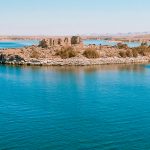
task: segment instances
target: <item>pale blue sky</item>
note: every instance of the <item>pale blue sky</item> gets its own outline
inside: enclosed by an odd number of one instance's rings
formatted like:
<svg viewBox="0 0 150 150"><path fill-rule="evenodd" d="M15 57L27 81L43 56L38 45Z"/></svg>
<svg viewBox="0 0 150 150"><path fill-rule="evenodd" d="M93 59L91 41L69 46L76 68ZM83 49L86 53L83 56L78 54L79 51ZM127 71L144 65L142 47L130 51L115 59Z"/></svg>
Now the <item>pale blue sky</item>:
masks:
<svg viewBox="0 0 150 150"><path fill-rule="evenodd" d="M136 32L150 31L150 0L0 0L0 35L45 35L58 35L81 34L100 33Z"/></svg>

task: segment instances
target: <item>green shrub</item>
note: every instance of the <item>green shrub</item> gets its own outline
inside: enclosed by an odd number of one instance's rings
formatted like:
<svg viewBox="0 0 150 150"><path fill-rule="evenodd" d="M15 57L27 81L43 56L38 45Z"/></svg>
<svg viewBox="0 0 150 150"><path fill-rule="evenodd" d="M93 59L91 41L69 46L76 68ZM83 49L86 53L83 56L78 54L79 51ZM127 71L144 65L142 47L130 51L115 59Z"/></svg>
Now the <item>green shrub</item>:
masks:
<svg viewBox="0 0 150 150"><path fill-rule="evenodd" d="M55 54L59 56L63 59L65 59L77 56L77 52L71 47L66 47L64 48L63 48Z"/></svg>
<svg viewBox="0 0 150 150"><path fill-rule="evenodd" d="M91 59L92 58L99 58L100 56L98 52L99 51L94 50L96 49L89 48L85 50L83 54L84 56Z"/></svg>

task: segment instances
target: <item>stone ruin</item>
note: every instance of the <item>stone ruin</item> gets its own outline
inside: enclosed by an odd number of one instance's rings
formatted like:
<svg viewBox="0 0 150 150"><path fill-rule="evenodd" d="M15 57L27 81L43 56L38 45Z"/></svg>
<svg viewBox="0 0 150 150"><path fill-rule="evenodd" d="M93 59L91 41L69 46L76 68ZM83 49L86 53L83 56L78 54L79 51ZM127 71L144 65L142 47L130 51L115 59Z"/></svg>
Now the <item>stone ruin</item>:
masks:
<svg viewBox="0 0 150 150"><path fill-rule="evenodd" d="M73 36L71 37L56 38L43 39L42 42L41 40L39 46L45 48L56 46L68 46L77 45L81 45L82 43L81 37L77 36Z"/></svg>

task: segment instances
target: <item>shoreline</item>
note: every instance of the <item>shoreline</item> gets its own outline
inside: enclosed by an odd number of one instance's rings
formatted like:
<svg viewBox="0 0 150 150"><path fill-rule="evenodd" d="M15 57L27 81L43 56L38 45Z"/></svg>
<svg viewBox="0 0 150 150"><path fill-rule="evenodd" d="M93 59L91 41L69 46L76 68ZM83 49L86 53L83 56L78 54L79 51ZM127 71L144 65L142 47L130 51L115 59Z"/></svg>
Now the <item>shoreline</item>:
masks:
<svg viewBox="0 0 150 150"><path fill-rule="evenodd" d="M120 58L116 57L112 58L113 57L105 58L90 59L84 58L73 58L63 59L59 58L53 59L37 59L25 60L15 61L17 60L9 61L0 61L0 64L8 65L25 66L85 66L100 65L104 65L121 64L143 64L148 63L150 62L150 58L145 56L140 56L136 58Z"/></svg>

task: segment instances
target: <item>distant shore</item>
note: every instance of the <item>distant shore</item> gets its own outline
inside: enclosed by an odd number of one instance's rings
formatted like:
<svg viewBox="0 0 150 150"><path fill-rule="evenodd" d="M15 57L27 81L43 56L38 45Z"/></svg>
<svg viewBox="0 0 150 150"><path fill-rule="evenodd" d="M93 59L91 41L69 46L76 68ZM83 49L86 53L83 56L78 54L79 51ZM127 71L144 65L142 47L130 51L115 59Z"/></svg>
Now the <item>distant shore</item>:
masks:
<svg viewBox="0 0 150 150"><path fill-rule="evenodd" d="M150 42L150 33L144 33L146 32L142 33L143 32L139 33L141 32L137 33L133 33L127 34L129 33L123 34L119 34L121 33L114 35L104 35L106 34L102 35L83 35L81 36L83 40L93 39L98 40L108 40L114 42ZM0 41L1 41L5 40L3 41L19 40L42 40L44 38L60 38L65 36L58 36L42 35L33 35L31 36L27 35L29 36L21 35L1 35L0 37Z"/></svg>

